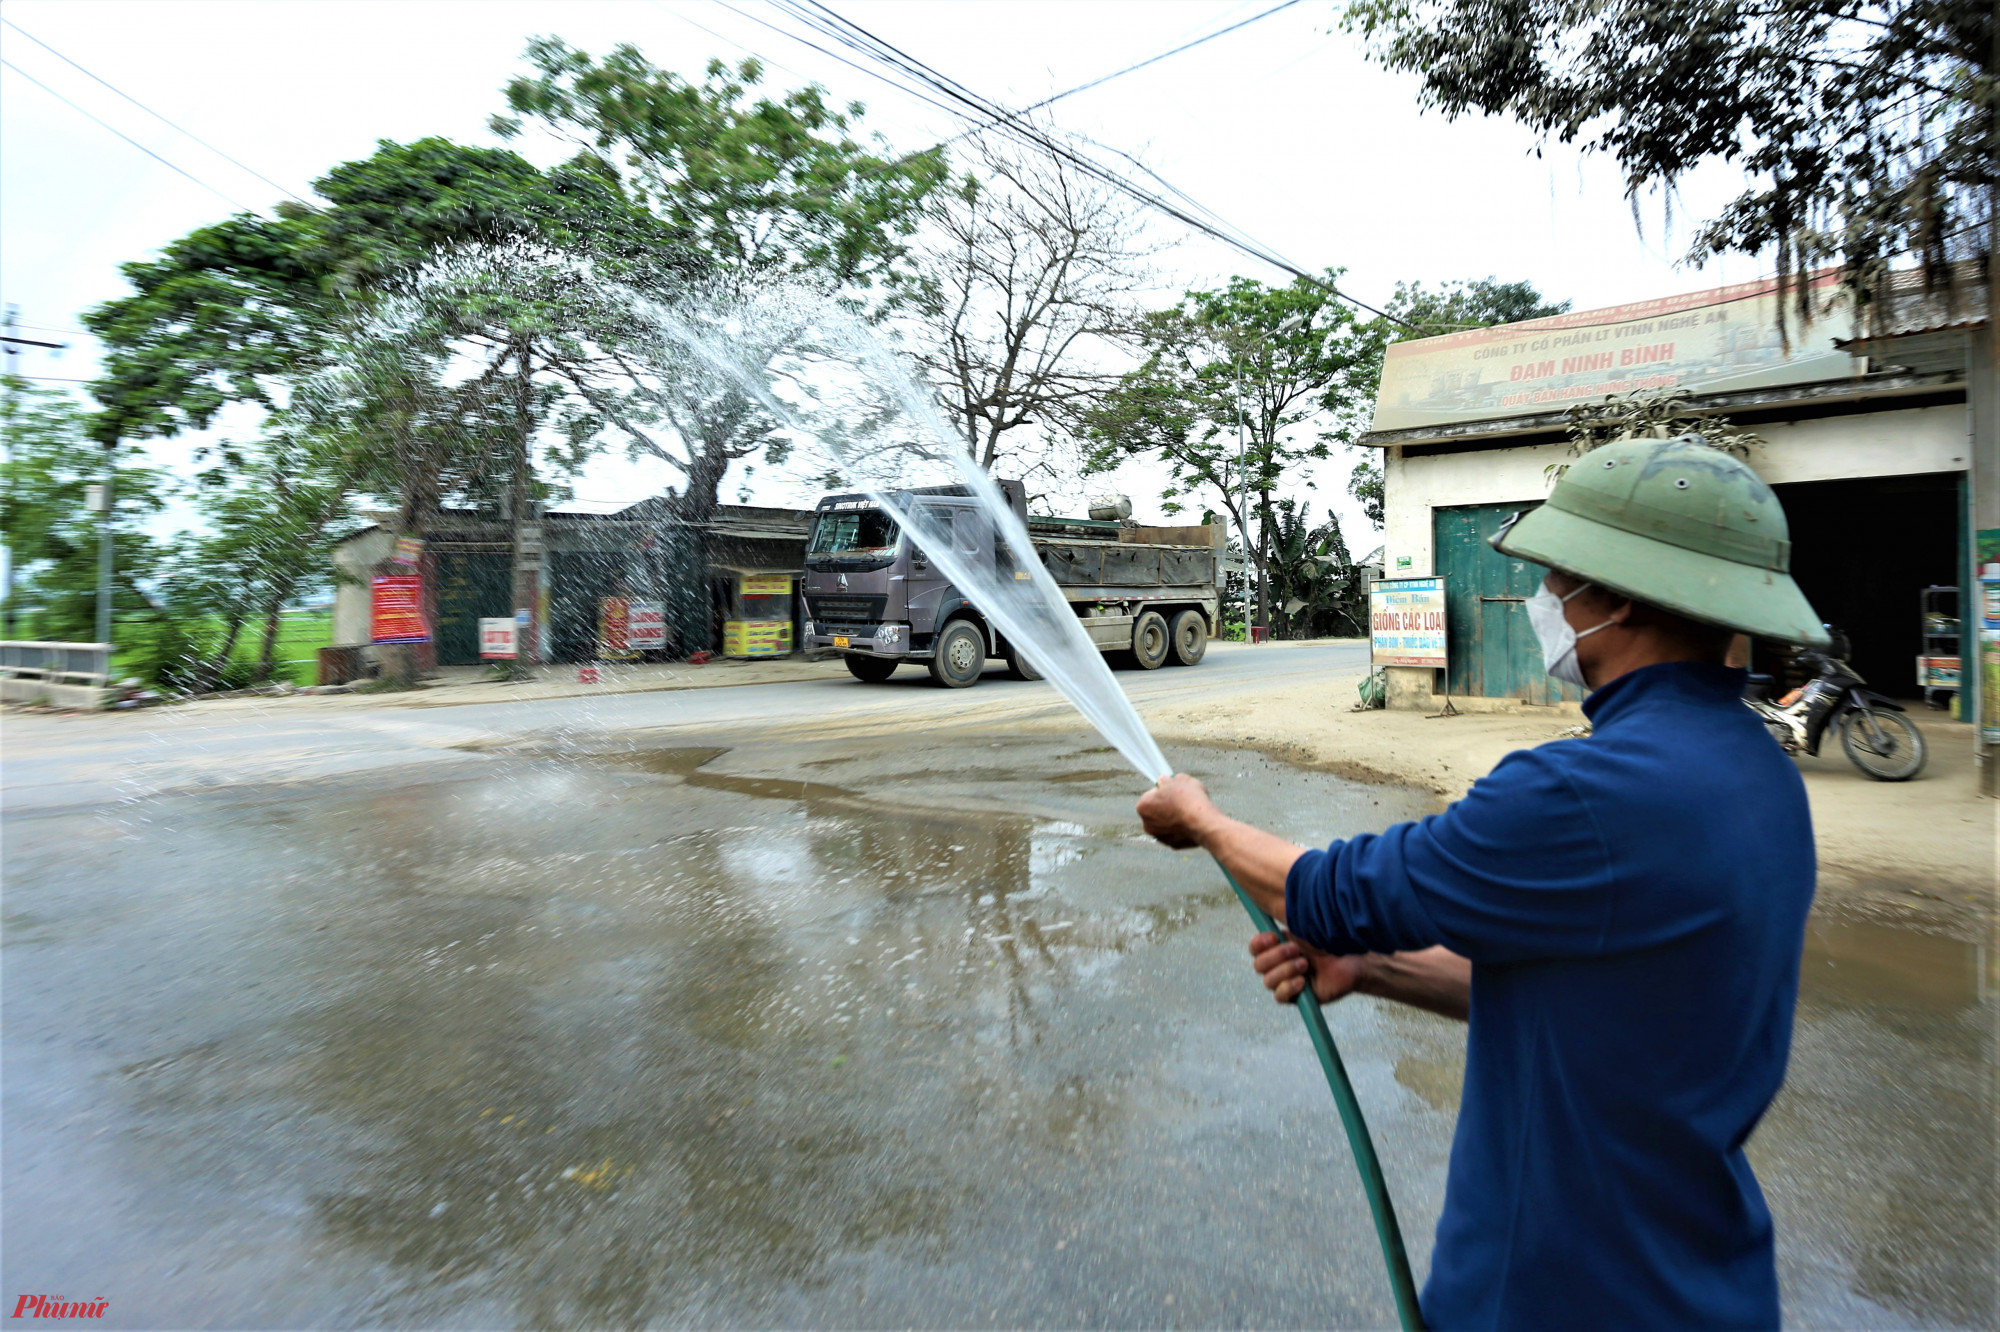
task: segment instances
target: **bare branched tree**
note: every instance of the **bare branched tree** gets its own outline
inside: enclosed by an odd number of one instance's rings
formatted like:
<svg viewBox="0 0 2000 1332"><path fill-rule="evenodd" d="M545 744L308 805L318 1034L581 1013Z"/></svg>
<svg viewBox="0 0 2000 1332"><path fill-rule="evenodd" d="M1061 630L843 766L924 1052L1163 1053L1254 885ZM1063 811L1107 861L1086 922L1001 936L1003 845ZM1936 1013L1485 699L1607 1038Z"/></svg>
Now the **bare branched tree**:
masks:
<svg viewBox="0 0 2000 1332"><path fill-rule="evenodd" d="M1150 281L1149 259L1158 251L1142 235L1136 208L1127 198L1083 177L1066 163L983 137L971 143L972 173L931 199L929 243L923 247L923 310L926 326L915 340L918 359L979 465L1038 481L1042 490L1063 487L1078 471L1073 431L1078 414L1118 381L1115 350L1135 324L1134 295Z"/></svg>

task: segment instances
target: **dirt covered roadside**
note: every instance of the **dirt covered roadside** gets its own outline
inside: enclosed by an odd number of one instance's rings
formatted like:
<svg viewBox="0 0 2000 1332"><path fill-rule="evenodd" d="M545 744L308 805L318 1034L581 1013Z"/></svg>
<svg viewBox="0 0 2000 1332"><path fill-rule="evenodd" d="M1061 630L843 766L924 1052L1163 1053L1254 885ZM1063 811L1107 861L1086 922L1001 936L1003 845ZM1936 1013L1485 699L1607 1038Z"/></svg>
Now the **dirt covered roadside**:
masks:
<svg viewBox="0 0 2000 1332"><path fill-rule="evenodd" d="M586 679L579 664L532 666L517 680L496 680L488 667L438 667L413 688L389 691L363 683L326 691L285 687L167 701L164 705L180 713L225 715L266 711L274 702L305 712L353 712L392 708L430 708L697 689L847 678L838 653L812 657L796 654L768 659L713 658L703 663L596 663L596 679Z"/></svg>
<svg viewBox="0 0 2000 1332"><path fill-rule="evenodd" d="M1811 801L1820 854L1819 910L1985 943L1993 939L2000 804L1975 795L1970 727L1917 711L1931 753L1923 776L1904 784L1880 783L1864 777L1835 746L1818 757L1798 760ZM1252 694L1234 694L1207 707L1176 704L1149 711L1148 721L1163 743L1230 743L1248 746L1294 763L1359 780L1416 785L1433 792L1441 809L1510 752L1574 735L1577 719L1557 713L1471 713L1439 718L1403 711L1352 712L1362 674L1352 673Z"/></svg>

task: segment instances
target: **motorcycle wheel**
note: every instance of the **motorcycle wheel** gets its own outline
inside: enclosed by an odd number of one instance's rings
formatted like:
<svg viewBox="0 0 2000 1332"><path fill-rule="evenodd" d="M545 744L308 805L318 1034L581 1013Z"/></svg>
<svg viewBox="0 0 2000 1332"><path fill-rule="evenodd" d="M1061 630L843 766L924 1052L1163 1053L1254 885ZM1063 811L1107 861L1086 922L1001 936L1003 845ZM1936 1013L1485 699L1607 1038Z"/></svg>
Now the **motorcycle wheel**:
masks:
<svg viewBox="0 0 2000 1332"><path fill-rule="evenodd" d="M1905 781L1917 776L1927 761L1927 748L1921 732L1906 715L1887 709L1849 712L1842 720L1842 746L1850 760L1868 776L1880 781Z"/></svg>

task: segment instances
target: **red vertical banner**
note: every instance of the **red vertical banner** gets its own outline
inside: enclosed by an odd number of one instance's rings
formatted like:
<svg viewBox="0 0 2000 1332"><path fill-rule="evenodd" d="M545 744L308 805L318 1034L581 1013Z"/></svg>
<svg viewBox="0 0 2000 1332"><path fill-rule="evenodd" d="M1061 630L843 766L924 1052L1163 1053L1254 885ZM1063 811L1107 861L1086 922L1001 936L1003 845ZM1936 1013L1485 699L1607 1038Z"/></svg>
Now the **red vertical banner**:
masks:
<svg viewBox="0 0 2000 1332"><path fill-rule="evenodd" d="M630 600L623 597L608 597L600 601L599 655L606 658L628 658L636 655L630 644Z"/></svg>
<svg viewBox="0 0 2000 1332"><path fill-rule="evenodd" d="M376 644L429 642L430 635L424 613L423 577L414 575L381 575L373 578L371 584L371 641Z"/></svg>

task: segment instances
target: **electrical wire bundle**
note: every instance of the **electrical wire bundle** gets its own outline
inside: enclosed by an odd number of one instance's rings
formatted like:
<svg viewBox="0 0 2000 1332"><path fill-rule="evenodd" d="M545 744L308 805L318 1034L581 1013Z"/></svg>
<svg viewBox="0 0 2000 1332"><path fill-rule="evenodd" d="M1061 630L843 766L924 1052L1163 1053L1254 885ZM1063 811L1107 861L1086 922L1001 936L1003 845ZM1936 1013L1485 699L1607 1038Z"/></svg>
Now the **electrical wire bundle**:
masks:
<svg viewBox="0 0 2000 1332"><path fill-rule="evenodd" d="M725 0L717 0L726 9L884 83L971 125L967 133L994 132L1054 159L1154 210L1292 277L1324 289L1354 307L1419 332L1403 320L1338 289L1334 284L1298 265L1168 181L1134 155L1034 119L1032 113L1073 94L1089 89L1287 9L1298 0L1288 0L1232 25L1017 110L977 92L843 16L819 0L768 0L772 7L831 45L824 45ZM1150 178L1158 188L1140 183L1093 154L1109 154Z"/></svg>

